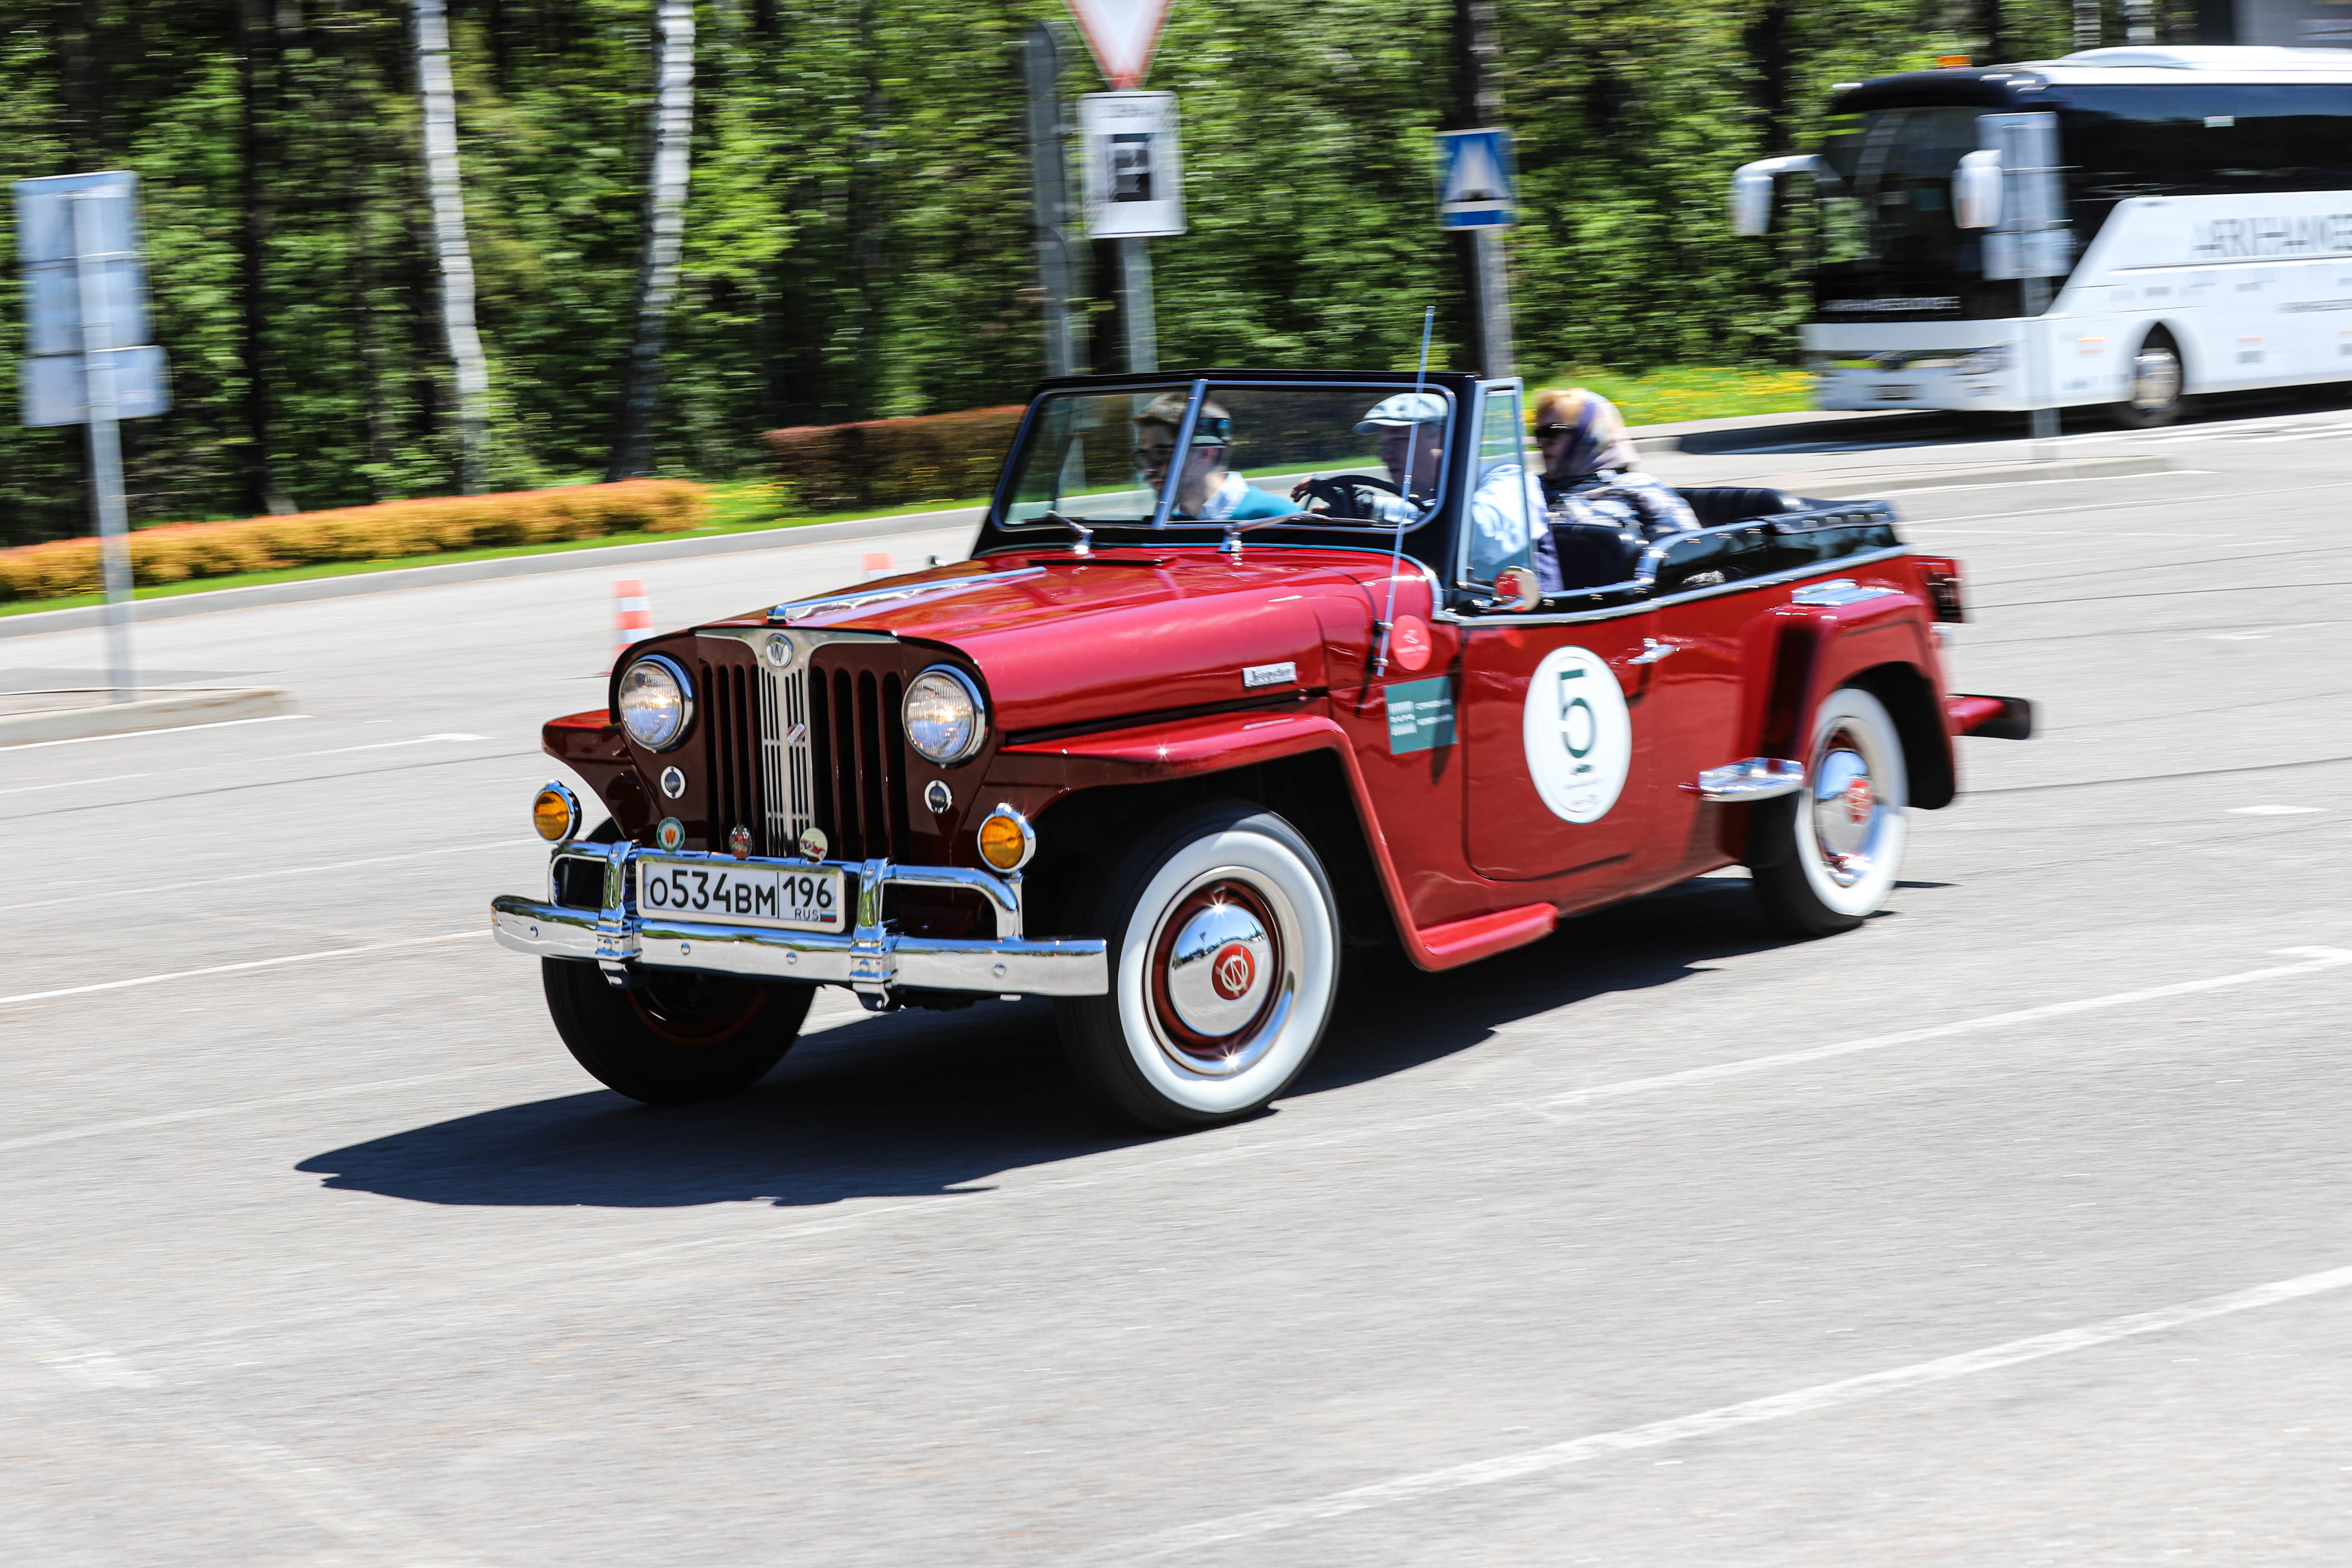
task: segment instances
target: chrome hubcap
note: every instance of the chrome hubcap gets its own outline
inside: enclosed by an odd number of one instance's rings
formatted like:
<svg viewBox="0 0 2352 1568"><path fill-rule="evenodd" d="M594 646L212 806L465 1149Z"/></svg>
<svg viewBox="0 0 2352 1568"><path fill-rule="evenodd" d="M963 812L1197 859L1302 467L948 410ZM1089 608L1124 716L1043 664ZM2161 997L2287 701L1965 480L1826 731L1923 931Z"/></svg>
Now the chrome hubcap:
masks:
<svg viewBox="0 0 2352 1568"><path fill-rule="evenodd" d="M1874 864L1882 825L1886 816L1876 784L1853 734L1842 730L1828 737L1815 768L1811 787L1813 835L1826 872L1841 886L1853 886L1868 874Z"/></svg>
<svg viewBox="0 0 2352 1568"><path fill-rule="evenodd" d="M1166 983L1171 1007L1190 1030L1211 1038L1227 1037L1246 1025L1258 1010L1270 985L1272 942L1269 931L1257 917L1237 902L1215 901L1195 910L1178 930L1167 962Z"/></svg>
<svg viewBox="0 0 2352 1568"><path fill-rule="evenodd" d="M2181 373L2178 358L2168 351L2159 349L2141 352L2134 360L2131 397L2134 406L2146 410L2165 407L2177 399L2181 386Z"/></svg>
<svg viewBox="0 0 2352 1568"><path fill-rule="evenodd" d="M1275 895L1239 875L1223 871L1204 878L1181 894L1159 925L1148 970L1150 1018L1164 1057L1189 1073L1221 1078L1242 1072L1262 1058L1279 1035L1295 1002L1298 981L1294 956L1299 938L1295 921Z"/></svg>

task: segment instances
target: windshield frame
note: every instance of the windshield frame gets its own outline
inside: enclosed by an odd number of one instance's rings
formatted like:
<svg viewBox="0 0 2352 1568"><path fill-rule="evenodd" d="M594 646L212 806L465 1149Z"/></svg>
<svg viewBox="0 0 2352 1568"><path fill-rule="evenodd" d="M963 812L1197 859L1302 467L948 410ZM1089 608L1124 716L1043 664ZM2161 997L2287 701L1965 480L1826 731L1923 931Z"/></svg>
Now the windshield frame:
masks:
<svg viewBox="0 0 2352 1568"><path fill-rule="evenodd" d="M1375 400L1416 387L1415 377L1400 373L1276 374L1243 369L1225 373L1213 370L1119 377L1064 377L1042 384L1033 395L1013 439L982 527L1013 536L1067 531L1074 523L1099 531L1175 533L1195 531L1222 533L1234 526L1226 521L1171 516L1181 486L1181 464L1170 463L1150 520L1090 521L1083 517L1059 522L1042 516L1015 521L1009 517L1022 460L1047 407L1057 397L1186 392L1187 402L1176 442L1177 450L1189 450L1202 406L1213 389L1271 389L1295 387L1362 391ZM1457 449L1463 426L1463 401L1451 383L1458 376L1436 372L1419 382L1419 390L1439 395L1445 403L1444 455L1425 508L1409 524L1391 525L1361 519L1326 523L1303 511L1292 517L1254 520L1247 528L1344 535L1381 545L1425 528L1445 512L1456 475L1461 471Z"/></svg>

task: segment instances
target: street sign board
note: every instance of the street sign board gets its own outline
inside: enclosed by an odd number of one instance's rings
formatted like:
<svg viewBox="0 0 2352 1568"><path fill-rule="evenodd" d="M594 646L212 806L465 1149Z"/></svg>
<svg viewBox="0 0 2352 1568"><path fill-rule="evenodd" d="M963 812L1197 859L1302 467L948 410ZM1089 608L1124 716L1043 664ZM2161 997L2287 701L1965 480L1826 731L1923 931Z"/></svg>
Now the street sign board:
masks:
<svg viewBox="0 0 2352 1568"><path fill-rule="evenodd" d="M1464 228L1509 226L1516 223L1515 172L1510 132L1496 128L1440 132L1436 138L1438 216L1441 227Z"/></svg>
<svg viewBox="0 0 2352 1568"><path fill-rule="evenodd" d="M1176 97L1173 92L1122 91L1087 95L1079 100L1080 122L1086 146L1085 167L1088 235L1096 238L1136 238L1180 235L1185 231Z"/></svg>
<svg viewBox="0 0 2352 1568"><path fill-rule="evenodd" d="M1115 90L1139 89L1146 79L1158 39L1165 23L1171 0L1067 0L1081 30L1107 81Z"/></svg>
<svg viewBox="0 0 2352 1568"><path fill-rule="evenodd" d="M148 417L169 409L163 351L152 346L137 216L138 178L133 173L117 172L22 180L15 184L19 261L24 270L28 357L21 363L22 423L34 426L82 423L89 417L87 387L93 369L112 384L115 406L109 418Z"/></svg>

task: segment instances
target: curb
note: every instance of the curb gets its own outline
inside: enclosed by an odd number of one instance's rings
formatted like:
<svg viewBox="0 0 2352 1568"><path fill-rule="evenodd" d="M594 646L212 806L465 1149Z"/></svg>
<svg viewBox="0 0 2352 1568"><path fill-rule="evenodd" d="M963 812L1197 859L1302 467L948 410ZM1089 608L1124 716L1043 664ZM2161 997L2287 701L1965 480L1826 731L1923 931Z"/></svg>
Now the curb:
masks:
<svg viewBox="0 0 2352 1568"><path fill-rule="evenodd" d="M268 716L288 706L285 690L274 688L176 689L167 695L102 705L0 716L0 748L212 723Z"/></svg>
<svg viewBox="0 0 2352 1568"><path fill-rule="evenodd" d="M1812 410L1694 420L1630 427L1628 432L1637 451L1679 451L1685 437L1745 430L1813 426L1829 427L1823 437L1839 428L1853 426L1859 430L1879 421L1919 416L1925 411L1911 409L1889 409L1838 412Z"/></svg>
<svg viewBox="0 0 2352 1568"><path fill-rule="evenodd" d="M1827 500L1874 499L1925 490L1964 487L2124 477L2173 471L2178 465L2161 457L2128 457L2042 461L2021 460L1942 470L1880 468L1864 471L1827 469L1759 477L1744 483Z"/></svg>
<svg viewBox="0 0 2352 1568"><path fill-rule="evenodd" d="M713 536L495 558L236 588L201 591L167 598L132 601L131 619L133 624L266 605L307 602L504 578L604 568L646 561L748 552L834 541L922 532L978 524L986 509L969 508L751 531ZM86 606L0 617L0 639L103 626L106 605Z"/></svg>

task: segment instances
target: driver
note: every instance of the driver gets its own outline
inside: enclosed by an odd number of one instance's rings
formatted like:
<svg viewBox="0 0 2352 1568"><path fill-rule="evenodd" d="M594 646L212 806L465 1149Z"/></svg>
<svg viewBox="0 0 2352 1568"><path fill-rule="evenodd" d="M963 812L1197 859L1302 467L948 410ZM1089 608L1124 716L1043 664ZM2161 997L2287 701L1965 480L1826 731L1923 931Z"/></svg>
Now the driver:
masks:
<svg viewBox="0 0 2352 1568"><path fill-rule="evenodd" d="M1381 458L1398 493L1384 494L1366 487L1359 487L1351 502L1333 503L1328 515L1392 524L1415 521L1435 495L1444 454L1447 405L1437 393L1420 392L1393 395L1372 406L1353 428L1356 434L1378 437ZM1317 483L1312 479L1300 483L1292 492L1294 500L1303 500Z"/></svg>
<svg viewBox="0 0 2352 1568"><path fill-rule="evenodd" d="M1181 465L1171 516L1192 520L1224 521L1292 516L1298 510L1272 493L1253 485L1226 467L1232 442L1233 418L1217 402L1203 399L1195 424L1190 452ZM1157 493L1165 479L1190 400L1188 393L1171 393L1156 399L1133 418L1136 428L1135 466L1139 478Z"/></svg>

